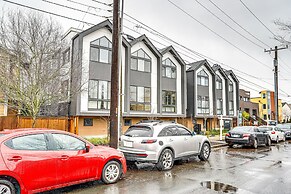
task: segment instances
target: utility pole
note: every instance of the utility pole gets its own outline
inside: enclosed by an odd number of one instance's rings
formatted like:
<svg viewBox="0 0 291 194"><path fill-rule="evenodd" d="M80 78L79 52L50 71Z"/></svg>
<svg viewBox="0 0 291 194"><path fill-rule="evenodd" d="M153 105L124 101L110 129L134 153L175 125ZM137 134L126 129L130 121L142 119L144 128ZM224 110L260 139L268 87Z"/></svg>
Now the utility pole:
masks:
<svg viewBox="0 0 291 194"><path fill-rule="evenodd" d="M275 92L274 90L275 106L275 120L278 125L279 114L278 107L278 50L288 49L288 45L287 45L284 47L278 48L276 45L274 49L271 48L268 50L265 49L264 52L269 52L269 53L273 51L275 52L275 56L273 61L274 63L274 88Z"/></svg>
<svg viewBox="0 0 291 194"><path fill-rule="evenodd" d="M114 0L113 3L113 22L112 43L112 56L111 77L111 93L110 114L110 147L117 148L118 146L118 124L119 126L118 119L118 111L119 91L119 87L118 89L119 83L119 34L120 30L119 19L119 0Z"/></svg>

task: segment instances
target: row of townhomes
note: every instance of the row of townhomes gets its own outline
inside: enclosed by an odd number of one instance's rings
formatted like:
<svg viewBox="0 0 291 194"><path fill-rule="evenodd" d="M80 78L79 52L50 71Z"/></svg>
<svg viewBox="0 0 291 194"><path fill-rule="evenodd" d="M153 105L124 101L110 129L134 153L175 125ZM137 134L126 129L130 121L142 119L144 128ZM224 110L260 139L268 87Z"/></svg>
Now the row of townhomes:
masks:
<svg viewBox="0 0 291 194"><path fill-rule="evenodd" d="M198 61L187 65L172 46L161 49L156 48L146 36L143 35L137 38L129 40L123 38L121 51L122 67L121 83L122 97L121 109L122 115L121 123L123 132L131 125L145 119L155 119L173 121L183 124L191 129L195 126L202 128L201 130L219 128L219 119L223 118L228 124L236 125L239 106L239 82L234 73L230 70L226 70L217 65L210 66L207 60ZM70 80L62 80L72 88L82 84L82 92L70 99L69 106L69 114L73 119L77 133L83 136L101 136L107 134L109 125L111 65L112 41L112 24L107 20L81 32L72 28L65 36L71 41L71 46L63 54L65 63L71 64L73 70L77 68L79 73L71 76Z"/></svg>

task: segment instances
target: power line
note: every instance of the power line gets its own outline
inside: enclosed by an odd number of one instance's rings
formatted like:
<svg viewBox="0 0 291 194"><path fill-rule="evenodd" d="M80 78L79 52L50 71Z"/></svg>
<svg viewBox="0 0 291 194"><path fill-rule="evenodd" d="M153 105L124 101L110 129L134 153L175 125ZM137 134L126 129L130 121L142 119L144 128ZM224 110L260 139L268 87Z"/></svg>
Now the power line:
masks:
<svg viewBox="0 0 291 194"><path fill-rule="evenodd" d="M69 9L85 13L87 14L88 13L95 16L100 17L107 19L111 17L102 16L97 14L96 14L86 11L71 7L61 4L60 4L46 0L42 0L42 1L55 5Z"/></svg>
<svg viewBox="0 0 291 194"><path fill-rule="evenodd" d="M250 39L242 34L227 23L224 21L209 9L197 0L195 0L197 3L211 14L224 24L238 34L242 37L244 38L255 45L263 49L265 48L261 46Z"/></svg>
<svg viewBox="0 0 291 194"><path fill-rule="evenodd" d="M251 36L266 46L269 47L271 47L266 44L266 43L259 39L243 27L230 16L224 11L216 4L211 0L208 1L212 4L226 16L238 26Z"/></svg>
<svg viewBox="0 0 291 194"><path fill-rule="evenodd" d="M90 25L94 25L94 24L80 20L73 18L58 14L50 12L36 8L25 5L18 3L7 0L3 0L3 1L13 4L23 7L37 11L52 15L60 17L74 21L79 22L86 23L84 24Z"/></svg>
<svg viewBox="0 0 291 194"><path fill-rule="evenodd" d="M84 6L91 8L100 10L105 11L112 12L112 10L103 9L101 8L92 6L85 4L72 0L66 0L75 4L76 4Z"/></svg>
<svg viewBox="0 0 291 194"><path fill-rule="evenodd" d="M114 3L109 4L96 0L91 0L93 1L106 6L110 6L110 8L113 4Z"/></svg>
<svg viewBox="0 0 291 194"><path fill-rule="evenodd" d="M256 18L270 33L274 36L276 36L262 21L254 14L242 0L240 0L241 4Z"/></svg>
<svg viewBox="0 0 291 194"><path fill-rule="evenodd" d="M249 54L238 47L222 36L200 21L184 10L176 4L174 3L170 0L167 1L169 2L181 11L187 15L195 21L201 25L206 28L217 36L219 37L234 47L238 50L245 54L246 55L259 63L264 66L268 68L269 69L273 69L271 68L254 57Z"/></svg>

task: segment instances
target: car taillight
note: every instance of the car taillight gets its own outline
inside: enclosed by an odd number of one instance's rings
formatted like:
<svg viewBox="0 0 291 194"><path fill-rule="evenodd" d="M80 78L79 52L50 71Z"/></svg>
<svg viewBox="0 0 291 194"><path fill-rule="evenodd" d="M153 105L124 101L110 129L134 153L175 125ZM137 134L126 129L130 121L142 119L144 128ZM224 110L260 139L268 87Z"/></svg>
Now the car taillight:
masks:
<svg viewBox="0 0 291 194"><path fill-rule="evenodd" d="M157 140L155 139L149 139L147 140L142 140L141 144L142 143L147 144L151 144L157 142Z"/></svg>
<svg viewBox="0 0 291 194"><path fill-rule="evenodd" d="M228 132L225 136L229 137L230 135Z"/></svg>
<svg viewBox="0 0 291 194"><path fill-rule="evenodd" d="M271 134L275 134L275 131L272 131Z"/></svg>
<svg viewBox="0 0 291 194"><path fill-rule="evenodd" d="M251 135L249 134L243 134L243 138L248 137Z"/></svg>
<svg viewBox="0 0 291 194"><path fill-rule="evenodd" d="M142 157L147 157L149 155L145 154L136 154L137 156Z"/></svg>

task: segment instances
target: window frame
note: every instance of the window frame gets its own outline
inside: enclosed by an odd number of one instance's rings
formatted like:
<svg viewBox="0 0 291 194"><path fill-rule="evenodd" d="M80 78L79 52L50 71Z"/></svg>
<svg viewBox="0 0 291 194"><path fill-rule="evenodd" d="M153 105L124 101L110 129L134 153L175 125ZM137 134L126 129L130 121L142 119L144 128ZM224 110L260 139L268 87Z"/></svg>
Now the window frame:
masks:
<svg viewBox="0 0 291 194"><path fill-rule="evenodd" d="M210 113L210 109L209 102L210 104L209 97L210 96L204 96L198 95L197 98L197 113L200 114L208 114ZM204 106L205 105L207 106Z"/></svg>
<svg viewBox="0 0 291 194"><path fill-rule="evenodd" d="M107 64L111 64L112 52L112 42L105 36L103 36L99 38L90 42L90 46L89 59L90 62L95 62ZM101 61L101 50L104 51L106 51L108 55L107 57L107 61ZM97 49L97 59L93 59L92 56L92 48ZM101 40L102 40L105 39L109 42L107 42L107 46L101 45ZM98 43L93 43L96 42Z"/></svg>
<svg viewBox="0 0 291 194"><path fill-rule="evenodd" d="M177 77L177 68L175 64L174 64L170 58L166 58L166 59L162 61L162 77L168 78L171 79L176 79ZM170 75L167 75L167 69L170 69ZM168 65L167 63L168 61Z"/></svg>
<svg viewBox="0 0 291 194"><path fill-rule="evenodd" d="M104 80L90 79L88 83L88 110L110 110L111 90L111 82L106 80ZM107 86L106 91L107 89L107 95L106 93L107 98L99 98L100 86L100 82L107 82ZM95 87L96 85L96 97L90 97L90 93L92 88L90 87L90 83L94 82L92 81L97 82L92 86ZM91 108L90 106L90 102L96 102L96 108ZM103 106L107 107L105 108L99 108L99 103L102 103L100 104L101 106L103 102L104 103Z"/></svg>
<svg viewBox="0 0 291 194"><path fill-rule="evenodd" d="M208 87L209 85L209 77L205 70L203 69L201 70L197 73L197 85L199 86L203 86Z"/></svg>
<svg viewBox="0 0 291 194"><path fill-rule="evenodd" d="M136 51L132 53L131 54L130 66L130 70L135 71L149 73L151 73L152 65L152 61L150 56L141 48ZM136 68L132 68L132 61L135 60L136 60ZM148 71L146 71L145 67L147 62L149 69ZM140 56L139 57L140 52L143 52L144 57ZM143 63L143 70L141 70L142 65Z"/></svg>
<svg viewBox="0 0 291 194"><path fill-rule="evenodd" d="M169 113L175 113L177 108L177 92L175 91L163 90L162 93L162 112ZM167 100L167 95L169 98L169 94L168 96L167 93L170 94L170 100ZM167 111L167 108L172 108L172 111L168 111L169 109ZM169 101L172 103L168 104ZM174 100L173 99L173 94L174 96ZM173 100L174 102L173 104Z"/></svg>
<svg viewBox="0 0 291 194"><path fill-rule="evenodd" d="M5 140L4 144L8 147L13 150L26 151L47 151L51 150L50 147L49 143L47 139L47 137L45 133L26 133L28 134L24 134L14 137L12 137L7 140ZM20 149L14 148L12 141L15 139L23 138L29 136L34 136L37 135L42 135L44 137L44 141L46 146L46 149Z"/></svg>
<svg viewBox="0 0 291 194"><path fill-rule="evenodd" d="M135 111L150 112L151 110L151 88L149 87L138 86L134 85L130 85L130 111ZM143 102L141 101L139 101L139 89L140 89L143 88ZM135 100L132 100L131 92L134 87L135 89ZM145 95L147 94L146 90L149 90L149 96ZM132 107L135 107L135 109L132 109ZM149 107L149 109L146 109L146 107ZM149 101L146 99L149 98Z"/></svg>

